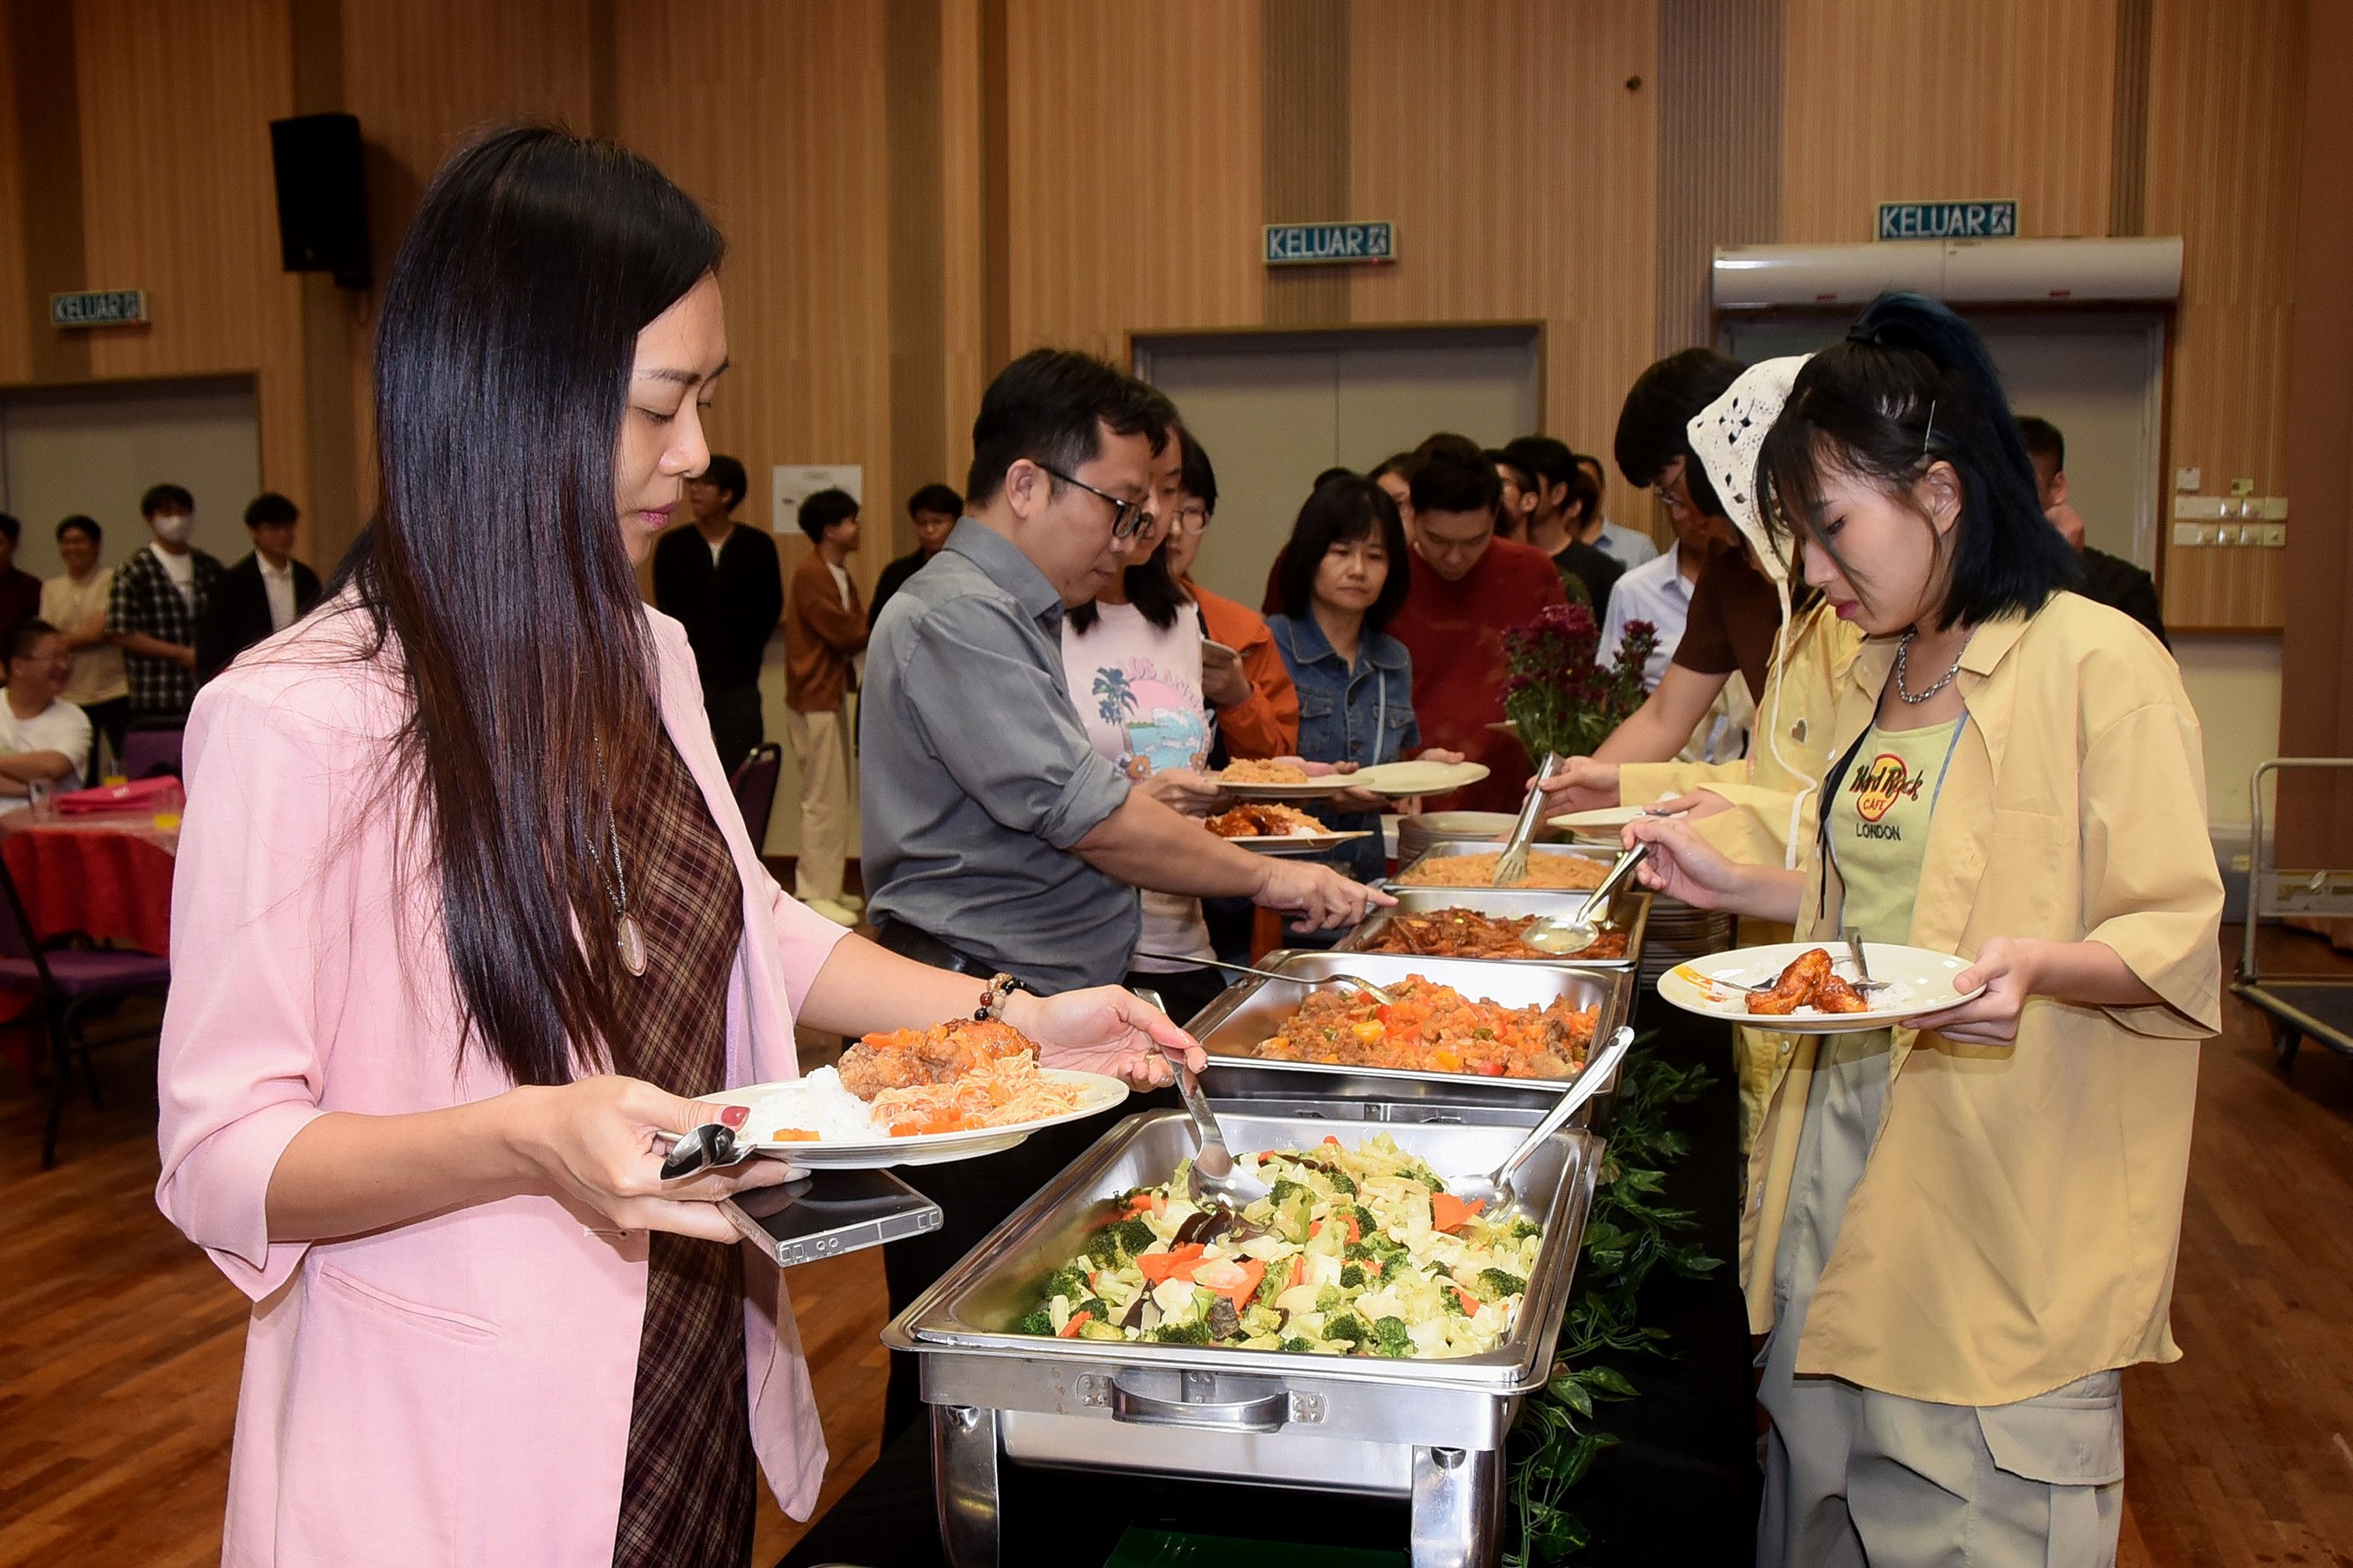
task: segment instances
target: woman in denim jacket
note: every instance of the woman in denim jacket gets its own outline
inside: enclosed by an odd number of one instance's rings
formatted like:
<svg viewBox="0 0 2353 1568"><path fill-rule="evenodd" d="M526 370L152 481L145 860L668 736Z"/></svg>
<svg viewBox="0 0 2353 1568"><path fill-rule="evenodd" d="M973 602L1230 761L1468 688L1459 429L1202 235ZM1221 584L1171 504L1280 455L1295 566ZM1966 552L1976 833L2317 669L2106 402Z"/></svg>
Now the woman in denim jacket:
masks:
<svg viewBox="0 0 2353 1568"><path fill-rule="evenodd" d="M1411 658L1403 644L1382 630L1406 599L1409 566L1405 535L1396 504L1380 487L1352 474L1320 484L1302 508L1282 560L1278 585L1283 613L1268 616L1274 641L1299 694L1299 755L1305 761L1366 766L1397 761L1420 743L1411 700ZM1360 793L1309 808L1336 829L1371 833L1332 851L1327 861L1351 877L1374 881L1387 873L1378 799Z"/></svg>

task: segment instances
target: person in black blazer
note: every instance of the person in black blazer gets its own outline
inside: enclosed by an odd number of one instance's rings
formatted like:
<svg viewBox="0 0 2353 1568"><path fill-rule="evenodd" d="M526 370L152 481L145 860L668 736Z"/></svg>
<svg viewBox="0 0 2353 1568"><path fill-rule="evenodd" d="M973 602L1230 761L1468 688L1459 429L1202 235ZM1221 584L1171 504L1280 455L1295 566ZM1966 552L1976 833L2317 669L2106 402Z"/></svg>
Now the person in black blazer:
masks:
<svg viewBox="0 0 2353 1568"><path fill-rule="evenodd" d="M731 773L765 739L763 703L758 682L765 647L784 616L784 583L775 542L765 531L734 523L731 514L748 494L747 476L739 459L713 454L703 472L688 479L684 491L692 521L664 533L656 543L651 564L656 607L682 623L697 661L710 727L723 764Z"/></svg>
<svg viewBox="0 0 2353 1568"><path fill-rule="evenodd" d="M321 582L313 570L290 555L300 510L286 496L266 491L249 505L244 516L254 543L254 552L227 569L210 596L197 628L195 678L199 686L230 664L240 652L287 626L309 612L320 597Z"/></svg>

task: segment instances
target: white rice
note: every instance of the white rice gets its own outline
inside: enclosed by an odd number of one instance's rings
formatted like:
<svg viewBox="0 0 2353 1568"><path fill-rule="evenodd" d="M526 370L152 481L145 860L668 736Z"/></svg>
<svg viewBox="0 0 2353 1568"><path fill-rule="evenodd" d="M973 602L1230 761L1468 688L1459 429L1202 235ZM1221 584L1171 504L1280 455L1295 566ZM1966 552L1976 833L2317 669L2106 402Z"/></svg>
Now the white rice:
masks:
<svg viewBox="0 0 2353 1568"><path fill-rule="evenodd" d="M752 1107L744 1131L755 1143L774 1141L778 1129L788 1128L818 1132L820 1142L862 1143L888 1137L887 1130L875 1125L868 1104L843 1088L835 1068L825 1067L765 1096Z"/></svg>

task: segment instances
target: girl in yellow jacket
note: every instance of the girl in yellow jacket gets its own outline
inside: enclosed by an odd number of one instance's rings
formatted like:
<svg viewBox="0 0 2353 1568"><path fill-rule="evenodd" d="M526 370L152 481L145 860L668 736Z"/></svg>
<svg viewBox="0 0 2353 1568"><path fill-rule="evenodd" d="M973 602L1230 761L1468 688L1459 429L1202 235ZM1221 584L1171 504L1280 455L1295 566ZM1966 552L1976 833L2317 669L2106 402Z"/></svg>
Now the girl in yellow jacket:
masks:
<svg viewBox="0 0 2353 1568"><path fill-rule="evenodd" d="M1889 296L1800 373L1760 452L1757 479L1769 516L1798 544L1804 577L1870 639L1840 683L1831 765L1798 868L1734 863L1682 820L1639 820L1627 834L1654 846L1642 879L1688 901L1794 924L1802 938L1826 940L1843 929L1970 959L1957 984L1974 998L1889 1033L1796 1037L1773 1071L1765 1121L1751 1152L1741 1255L1753 1328L1767 1339L1759 1398L1771 1419L1760 1563L2097 1565L2114 1561L2122 1503L2119 1368L2179 1357L2167 1323L2201 1038L2219 1028L2221 884L2208 843L2200 730L2169 656L2136 623L2070 593L2073 557L2037 507L2031 468L1983 344L1947 310L1913 296Z"/></svg>

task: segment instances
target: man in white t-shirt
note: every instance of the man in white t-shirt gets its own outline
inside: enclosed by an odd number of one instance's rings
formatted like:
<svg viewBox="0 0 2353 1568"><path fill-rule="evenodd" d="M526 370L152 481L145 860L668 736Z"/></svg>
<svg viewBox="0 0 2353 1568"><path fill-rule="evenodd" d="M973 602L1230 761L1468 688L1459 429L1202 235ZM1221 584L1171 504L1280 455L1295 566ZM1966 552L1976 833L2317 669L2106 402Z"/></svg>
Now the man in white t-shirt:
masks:
<svg viewBox="0 0 2353 1568"><path fill-rule="evenodd" d="M47 623L36 618L21 622L5 635L7 685L0 701L0 815L26 807L35 786L78 787L88 763L92 742L92 723L80 709L57 696L70 674L71 663L64 636Z"/></svg>

